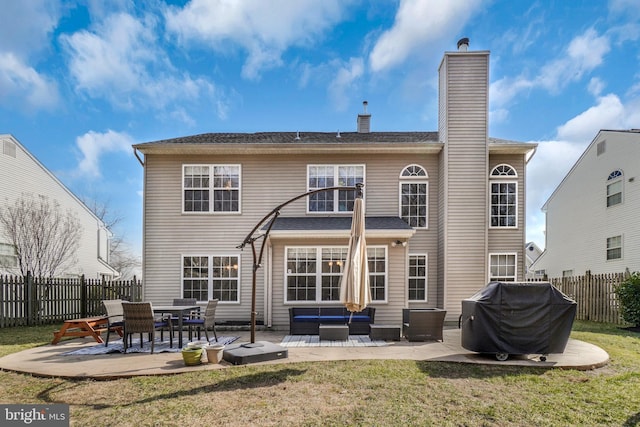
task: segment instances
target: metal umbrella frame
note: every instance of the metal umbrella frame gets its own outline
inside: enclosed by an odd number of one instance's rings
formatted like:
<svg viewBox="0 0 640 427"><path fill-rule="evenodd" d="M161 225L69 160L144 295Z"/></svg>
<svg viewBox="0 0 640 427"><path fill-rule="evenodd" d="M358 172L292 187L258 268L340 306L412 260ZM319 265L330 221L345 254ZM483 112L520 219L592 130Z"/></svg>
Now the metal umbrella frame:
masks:
<svg viewBox="0 0 640 427"><path fill-rule="evenodd" d="M261 265L267 238L282 208L291 203L307 196L322 192L338 190L356 190L356 203L359 199L362 204L362 190L365 184L357 183L354 187L342 186L329 187L310 191L295 197L279 205L261 219L237 248L243 250L246 245L250 244L252 249L253 263L252 286L251 321L251 331L250 344L255 344L256 318L257 314L256 309L257 272ZM263 238L259 253L257 250L255 242ZM267 228L265 232L259 232L260 228L269 221Z"/></svg>

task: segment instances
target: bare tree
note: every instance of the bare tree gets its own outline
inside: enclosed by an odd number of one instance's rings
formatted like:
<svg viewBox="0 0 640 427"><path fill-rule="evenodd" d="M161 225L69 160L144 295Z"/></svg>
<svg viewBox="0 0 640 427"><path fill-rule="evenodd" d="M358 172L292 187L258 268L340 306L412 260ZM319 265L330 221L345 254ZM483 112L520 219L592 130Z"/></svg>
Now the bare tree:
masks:
<svg viewBox="0 0 640 427"><path fill-rule="evenodd" d="M24 275L28 272L38 277L52 277L60 271L77 263L76 255L82 234L82 229L77 214L69 210L62 212L58 202L51 203L46 196L39 196L35 197L22 195L13 205L8 205L0 209L0 223L3 235L15 248L20 273Z"/></svg>
<svg viewBox="0 0 640 427"><path fill-rule="evenodd" d="M109 264L120 273L120 279L127 280L133 277L141 265L139 257L133 252L124 238L122 234L114 234L110 241L110 249ZM110 210L107 203L102 203L95 200L82 198L83 203L104 223L107 228L113 232L115 226L123 220L122 216Z"/></svg>

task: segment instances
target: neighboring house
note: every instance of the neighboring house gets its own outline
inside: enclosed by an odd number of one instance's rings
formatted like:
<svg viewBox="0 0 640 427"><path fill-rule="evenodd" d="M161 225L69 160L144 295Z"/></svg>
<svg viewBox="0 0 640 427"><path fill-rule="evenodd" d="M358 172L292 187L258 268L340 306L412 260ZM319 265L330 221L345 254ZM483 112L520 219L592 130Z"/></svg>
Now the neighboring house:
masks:
<svg viewBox="0 0 640 427"><path fill-rule="evenodd" d="M546 239L545 250L532 267L536 270L545 270L549 278L584 275L586 271L596 274L630 271L640 271L640 174L640 129L626 130L601 130L542 207L546 215Z"/></svg>
<svg viewBox="0 0 640 427"><path fill-rule="evenodd" d="M16 200L23 196L29 197L46 196L51 204L58 203L63 213L69 209L76 213L83 229L80 244L76 254L77 262L72 268L56 275L62 277L84 275L89 278L118 277L118 272L109 265L109 241L111 233L97 216L66 187L16 139L8 134L0 134L0 202L0 206L12 206ZM5 240L0 232L0 274L19 274L14 246Z"/></svg>
<svg viewBox="0 0 640 427"><path fill-rule="evenodd" d="M223 321L248 321L251 312L252 252L248 245L243 252L237 248L256 224L275 207L292 198L318 188L364 183L368 256L376 323L400 324L404 307L445 307L449 321L458 321L462 302L492 280L525 280L525 166L536 145L488 138L489 51L467 51L465 43L458 52L446 52L440 66L439 132L370 132L370 114L359 114L356 132L334 133L301 132L217 133L189 136L134 145L134 150L144 167L144 211L143 260L144 298L155 303L169 303L173 298L194 297L203 302L210 298L221 299L216 316ZM258 272L257 317L267 325L283 329L289 324L288 307L338 305L341 268L346 256L354 192L340 190L304 198L285 207L270 233L262 264Z"/></svg>
<svg viewBox="0 0 640 427"><path fill-rule="evenodd" d="M537 246L535 242L528 242L525 247L525 262L526 280L543 279L545 275L545 272L541 270L535 270L531 268L533 264L541 254L542 250Z"/></svg>

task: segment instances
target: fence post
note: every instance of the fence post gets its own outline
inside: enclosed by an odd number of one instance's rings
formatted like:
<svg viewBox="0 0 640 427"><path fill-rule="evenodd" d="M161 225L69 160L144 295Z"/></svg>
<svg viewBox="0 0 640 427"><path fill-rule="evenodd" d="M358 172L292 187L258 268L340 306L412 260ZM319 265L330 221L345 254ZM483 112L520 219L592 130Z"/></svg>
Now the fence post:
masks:
<svg viewBox="0 0 640 427"><path fill-rule="evenodd" d="M81 295L81 304L80 308L81 312L81 317L83 318L87 317L87 308L88 300L87 293L88 295L87 288L87 283L86 283L84 274L83 273L80 277L80 281L81 289L80 287Z"/></svg>
<svg viewBox="0 0 640 427"><path fill-rule="evenodd" d="M25 289L25 303L26 323L29 327L34 324L35 314L34 308L36 303L37 303L36 298L37 293L35 287L33 277L28 270L26 276L24 277Z"/></svg>

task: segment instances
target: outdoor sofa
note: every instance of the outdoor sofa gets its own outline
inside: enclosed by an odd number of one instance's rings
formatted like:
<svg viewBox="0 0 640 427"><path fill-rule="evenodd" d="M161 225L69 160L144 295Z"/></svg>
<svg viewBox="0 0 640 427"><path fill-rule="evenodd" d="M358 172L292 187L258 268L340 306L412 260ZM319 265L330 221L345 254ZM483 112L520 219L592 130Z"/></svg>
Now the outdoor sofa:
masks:
<svg viewBox="0 0 640 427"><path fill-rule="evenodd" d="M328 325L335 325L340 324L349 326L349 335L368 335L370 330L369 324L374 324L375 308L371 307L367 307L360 312L356 312L352 315L344 306L337 307L289 307L290 321L290 335L319 335L319 324Z"/></svg>

